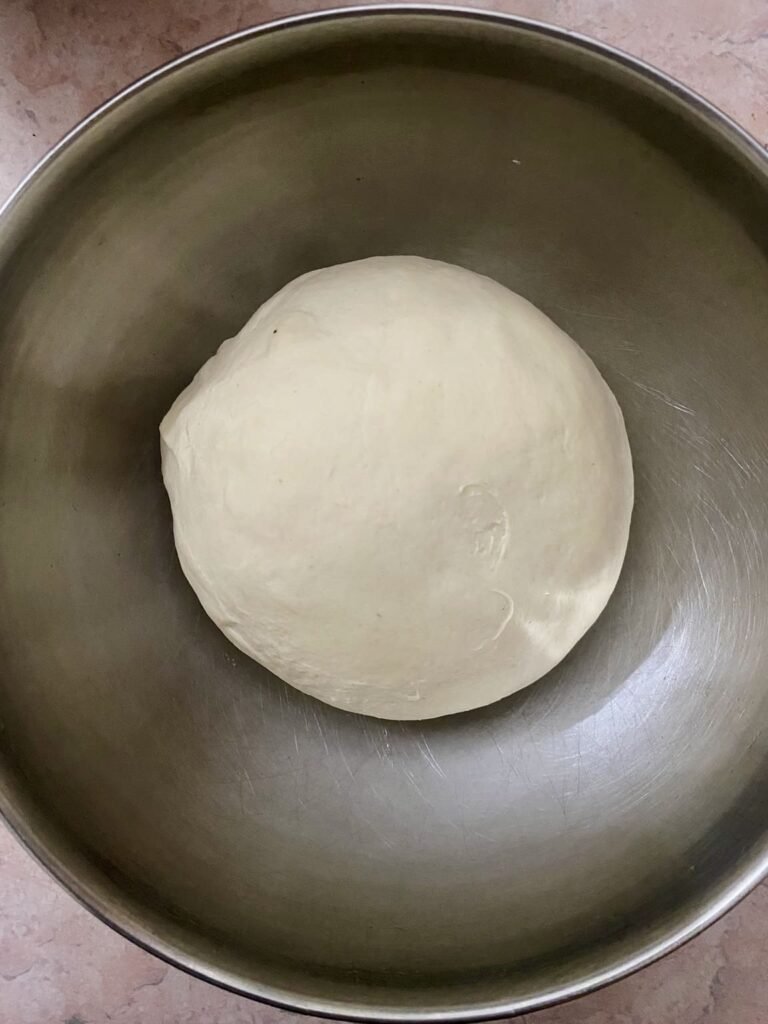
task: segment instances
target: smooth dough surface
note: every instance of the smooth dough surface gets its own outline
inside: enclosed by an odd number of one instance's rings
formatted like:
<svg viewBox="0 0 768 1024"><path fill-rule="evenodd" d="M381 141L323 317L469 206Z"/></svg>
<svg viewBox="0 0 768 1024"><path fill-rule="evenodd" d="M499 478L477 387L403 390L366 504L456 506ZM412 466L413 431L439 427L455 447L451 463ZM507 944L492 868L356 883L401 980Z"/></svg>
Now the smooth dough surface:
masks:
<svg viewBox="0 0 768 1024"><path fill-rule="evenodd" d="M294 687L343 709L389 719L426 719L487 705L537 680L560 661L598 617L617 583L627 545L633 496L631 455L620 407L596 368L579 346L530 303L499 284L465 269L415 257L380 257L318 270L293 281L262 306L236 337L225 342L178 398L161 424L163 472L173 511L175 539L181 566L207 612L232 642Z"/></svg>

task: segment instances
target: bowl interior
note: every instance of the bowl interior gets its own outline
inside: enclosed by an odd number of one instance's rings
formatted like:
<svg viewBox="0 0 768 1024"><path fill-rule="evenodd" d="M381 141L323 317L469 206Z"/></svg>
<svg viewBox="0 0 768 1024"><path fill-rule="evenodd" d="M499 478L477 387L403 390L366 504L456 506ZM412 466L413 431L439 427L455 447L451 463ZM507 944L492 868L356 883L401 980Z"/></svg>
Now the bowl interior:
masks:
<svg viewBox="0 0 768 1024"><path fill-rule="evenodd" d="M4 811L33 849L84 899L123 929L181 963L244 991L313 1010L369 1016L478 1015L530 1007L637 965L735 899L766 864L768 772L768 291L766 174L753 149L727 125L634 67L560 34L498 19L402 11L313 19L246 36L174 68L101 115L40 172L7 213L0 234L0 717ZM625 570L605 614L562 665L534 687L479 712L426 723L401 724L356 718L295 693L233 648L205 616L178 568L159 468L158 421L205 359L280 285L314 267L390 252L448 260L492 276L540 306L590 353L623 406L635 460L637 501Z"/></svg>

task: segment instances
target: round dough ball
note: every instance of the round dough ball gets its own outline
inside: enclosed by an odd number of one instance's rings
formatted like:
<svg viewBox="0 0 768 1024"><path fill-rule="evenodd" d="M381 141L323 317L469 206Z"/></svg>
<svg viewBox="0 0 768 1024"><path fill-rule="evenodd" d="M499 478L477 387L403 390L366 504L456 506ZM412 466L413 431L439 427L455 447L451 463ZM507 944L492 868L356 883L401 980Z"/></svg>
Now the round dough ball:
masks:
<svg viewBox="0 0 768 1024"><path fill-rule="evenodd" d="M444 263L413 257L383 257L317 270L290 283L259 309L236 337L224 343L175 402L161 426L164 481L171 499L176 544L182 568L208 614L233 643L293 686L339 708L387 719L428 719L486 705L531 684L558 663L599 616L617 582L626 549L634 493L630 450L619 406L591 360L567 335L527 301L486 277Z"/></svg>

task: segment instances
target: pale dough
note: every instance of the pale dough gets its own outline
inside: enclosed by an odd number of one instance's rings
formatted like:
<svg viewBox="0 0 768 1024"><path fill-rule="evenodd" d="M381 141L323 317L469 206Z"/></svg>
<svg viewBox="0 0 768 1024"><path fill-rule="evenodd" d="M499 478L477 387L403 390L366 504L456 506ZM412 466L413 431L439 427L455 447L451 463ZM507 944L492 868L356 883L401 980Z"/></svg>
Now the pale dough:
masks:
<svg viewBox="0 0 768 1024"><path fill-rule="evenodd" d="M631 454L620 408L597 369L577 344L527 301L486 277L448 264L414 257L380 257L318 270L293 281L262 306L236 337L224 343L179 397L161 424L163 472L173 511L175 539L181 566L207 612L232 642L294 687L341 708L386 719L426 719L487 705L537 680L560 661L598 617L617 583L627 544L633 498Z"/></svg>

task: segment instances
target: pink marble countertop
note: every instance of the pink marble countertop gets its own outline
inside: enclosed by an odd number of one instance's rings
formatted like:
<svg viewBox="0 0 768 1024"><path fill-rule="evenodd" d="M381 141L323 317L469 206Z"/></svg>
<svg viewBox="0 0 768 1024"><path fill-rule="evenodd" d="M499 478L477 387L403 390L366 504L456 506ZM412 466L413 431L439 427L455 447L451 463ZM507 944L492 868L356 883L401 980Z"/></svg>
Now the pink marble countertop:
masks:
<svg viewBox="0 0 768 1024"><path fill-rule="evenodd" d="M264 20L320 6L303 0L89 0L1 0L0 13L0 200L41 154L88 111L138 75L214 37ZM241 999L187 976L139 950L85 912L45 874L0 825L0 1024L284 1024L305 1019ZM487 0L481 5L518 13L587 33L634 53L689 84L732 115L765 144L768 139L768 0L526 0ZM525 1019L549 1024L768 1024L768 885L763 885L724 919L686 947L640 973L592 996Z"/></svg>

